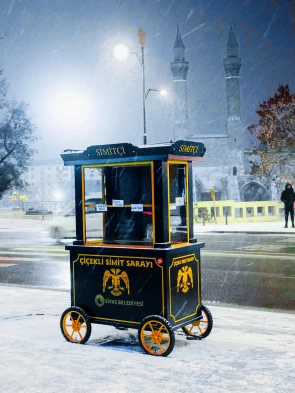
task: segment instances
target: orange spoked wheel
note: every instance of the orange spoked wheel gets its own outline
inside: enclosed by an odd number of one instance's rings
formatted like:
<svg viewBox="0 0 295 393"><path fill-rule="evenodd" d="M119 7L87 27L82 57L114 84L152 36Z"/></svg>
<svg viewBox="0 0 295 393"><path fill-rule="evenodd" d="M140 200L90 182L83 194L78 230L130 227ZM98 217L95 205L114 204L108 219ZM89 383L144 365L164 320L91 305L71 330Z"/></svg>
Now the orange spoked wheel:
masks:
<svg viewBox="0 0 295 393"><path fill-rule="evenodd" d="M164 318L156 315L151 315L153 316L148 316L142 320L138 333L140 343L145 352L151 355L158 356L168 356L172 351L174 347L175 343L175 336L172 327L168 321Z"/></svg>
<svg viewBox="0 0 295 393"><path fill-rule="evenodd" d="M201 305L202 315L202 319L201 319L190 324L182 328L182 329L187 336L193 336L203 338L205 338L210 334L213 327L213 318L211 313L207 306Z"/></svg>
<svg viewBox="0 0 295 393"><path fill-rule="evenodd" d="M91 324L87 315L83 309L78 307L70 307L64 311L61 317L60 324L61 331L65 339L70 342L83 344L87 342L91 334Z"/></svg>

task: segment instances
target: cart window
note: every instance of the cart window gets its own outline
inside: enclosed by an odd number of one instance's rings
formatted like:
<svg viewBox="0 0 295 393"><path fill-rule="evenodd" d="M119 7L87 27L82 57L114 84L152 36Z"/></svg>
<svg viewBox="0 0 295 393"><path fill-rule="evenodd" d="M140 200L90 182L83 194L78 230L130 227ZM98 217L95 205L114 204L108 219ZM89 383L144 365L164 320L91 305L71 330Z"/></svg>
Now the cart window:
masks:
<svg viewBox="0 0 295 393"><path fill-rule="evenodd" d="M101 168L84 168L84 219L85 225L86 241L100 240L101 241L103 237L103 215L99 208L103 203L102 174Z"/></svg>
<svg viewBox="0 0 295 393"><path fill-rule="evenodd" d="M188 226L187 191L187 164L177 164L169 163L169 206L170 238L170 242L173 244L185 243L188 242Z"/></svg>
<svg viewBox="0 0 295 393"><path fill-rule="evenodd" d="M105 165L100 167L90 168L91 167L84 168L85 188L85 222L86 242L100 241L105 244L138 245L149 246L153 246L153 216L152 193L152 175L151 164L136 164L132 165ZM87 173L92 170L97 171L100 175L91 187L87 185ZM92 204L87 203L93 192L96 198L100 199L100 203ZM94 221L89 217L93 215L98 216Z"/></svg>

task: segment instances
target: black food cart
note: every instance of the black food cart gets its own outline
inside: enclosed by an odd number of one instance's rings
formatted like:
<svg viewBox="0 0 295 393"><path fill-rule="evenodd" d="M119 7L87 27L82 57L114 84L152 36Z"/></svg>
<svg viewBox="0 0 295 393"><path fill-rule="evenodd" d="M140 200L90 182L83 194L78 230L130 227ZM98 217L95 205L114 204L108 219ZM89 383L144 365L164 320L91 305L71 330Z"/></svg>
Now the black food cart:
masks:
<svg viewBox="0 0 295 393"><path fill-rule="evenodd" d="M202 161L205 150L204 144L182 140L176 142L139 146L135 146L129 143L91 146L84 151L66 151L61 155L66 166L74 166L75 180L76 238L72 245L66 246L70 253L71 289L71 307L65 310L61 317L61 331L66 340L75 343L85 343L90 337L92 323L112 325L120 329L129 328L138 329L139 340L144 351L152 355L168 356L173 349L175 342L174 330L182 328L188 339L201 339L209 335L214 323L209 309L201 303L201 270L200 249L205 246L194 238L193 227L193 210L192 163Z"/></svg>

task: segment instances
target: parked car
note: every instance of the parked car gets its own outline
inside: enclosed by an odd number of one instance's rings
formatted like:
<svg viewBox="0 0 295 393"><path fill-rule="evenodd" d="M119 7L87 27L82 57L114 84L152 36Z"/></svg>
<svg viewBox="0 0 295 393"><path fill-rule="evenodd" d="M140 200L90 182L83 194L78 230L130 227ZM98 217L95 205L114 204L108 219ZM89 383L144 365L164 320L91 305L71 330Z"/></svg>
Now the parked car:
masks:
<svg viewBox="0 0 295 393"><path fill-rule="evenodd" d="M50 222L49 227L49 231L52 238L58 241L62 239L72 239L76 237L76 218L75 209L71 209L64 214L58 215ZM102 213L96 210L96 205L102 203L102 198L92 198L85 201L86 215L86 220L87 236L96 238L102 236Z"/></svg>
<svg viewBox="0 0 295 393"><path fill-rule="evenodd" d="M53 213L53 211L50 211L42 209L29 208L26 212L26 215L52 215Z"/></svg>
<svg viewBox="0 0 295 393"><path fill-rule="evenodd" d="M57 241L61 241L61 239L74 239L76 236L76 225L75 208L62 215L59 215L53 218L49 225L50 236ZM92 198L85 201L86 212L85 216L86 220L86 233L88 238L99 238L103 235L102 220L102 212L96 211L96 205L102 203L102 198ZM172 233L177 232L181 222L179 214L179 209L174 208L171 212L170 223ZM152 228L152 224L147 224L145 234L145 240L151 241L153 236ZM145 210L144 214L148 215L152 213Z"/></svg>

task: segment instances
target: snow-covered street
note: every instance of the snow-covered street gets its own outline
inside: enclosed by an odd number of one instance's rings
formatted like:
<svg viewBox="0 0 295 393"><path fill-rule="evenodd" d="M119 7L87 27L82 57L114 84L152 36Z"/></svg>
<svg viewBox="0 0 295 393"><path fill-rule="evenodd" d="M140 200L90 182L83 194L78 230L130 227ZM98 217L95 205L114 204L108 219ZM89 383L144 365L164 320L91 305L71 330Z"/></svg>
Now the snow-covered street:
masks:
<svg viewBox="0 0 295 393"><path fill-rule="evenodd" d="M136 330L121 331L104 325L92 325L92 334L86 346L67 343L62 336L59 327L60 315L70 304L69 293L64 292L4 286L0 286L1 361L0 378L1 391L6 393L33 392L111 392L129 393L136 392L208 392L212 393L225 392L295 392L295 314L208 305L213 315L214 325L211 335L202 341L187 341L181 330L176 332L176 346L168 358L158 358L144 354L139 345Z"/></svg>

